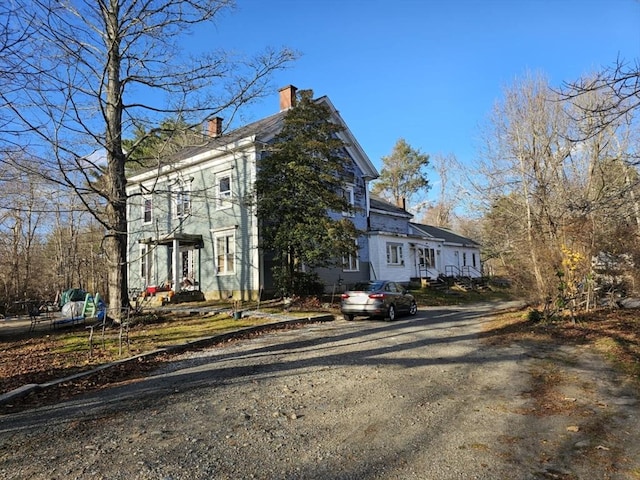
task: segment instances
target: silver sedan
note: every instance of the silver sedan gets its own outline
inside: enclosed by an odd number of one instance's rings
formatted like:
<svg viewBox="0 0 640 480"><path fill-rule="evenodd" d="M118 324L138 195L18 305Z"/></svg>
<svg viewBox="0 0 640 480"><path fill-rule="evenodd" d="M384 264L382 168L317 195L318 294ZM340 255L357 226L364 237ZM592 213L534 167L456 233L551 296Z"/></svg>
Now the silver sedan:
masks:
<svg viewBox="0 0 640 480"><path fill-rule="evenodd" d="M413 295L400 285L392 281L379 280L355 284L354 288L342 294L341 299L341 311L345 319L351 321L357 316L380 317L390 321L394 320L399 313L407 313L414 316L417 312L417 305Z"/></svg>

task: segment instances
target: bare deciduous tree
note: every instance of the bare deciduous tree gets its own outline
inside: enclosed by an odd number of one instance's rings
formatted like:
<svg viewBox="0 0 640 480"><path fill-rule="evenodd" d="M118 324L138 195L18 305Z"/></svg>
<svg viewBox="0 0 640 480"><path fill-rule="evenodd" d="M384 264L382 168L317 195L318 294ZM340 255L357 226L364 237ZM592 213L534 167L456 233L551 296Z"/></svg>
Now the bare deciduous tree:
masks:
<svg viewBox="0 0 640 480"><path fill-rule="evenodd" d="M601 130L618 123L634 113L640 106L640 64L638 60L634 62L625 62L619 58L612 67L606 68L594 75L584 77L574 82L566 82L561 92L562 97L578 106L581 116L587 120L591 127L590 129L582 132L583 138L595 135ZM583 102L585 94L598 94L590 97L598 100L587 103Z"/></svg>
<svg viewBox="0 0 640 480"><path fill-rule="evenodd" d="M31 164L28 168L64 188L72 189L105 230L104 250L109 264L109 302L114 307L127 305L126 233L127 229L125 162L136 153L136 143L124 152L122 141L125 133L142 126L150 135L163 118L174 116L186 119L195 125L207 118L224 112L231 118L240 107L260 98L268 85L272 72L286 66L296 55L289 50L267 50L251 58L241 58L221 50L200 54L190 59L183 54L182 46L184 37L193 27L211 22L224 10L234 6L231 0L98 0L94 2L41 0L13 0L10 12L16 20L9 24L22 28L20 48L9 48L1 60L4 66L21 64L13 79L16 88L0 91L0 98L12 115L5 123L6 142L28 147L40 160Z"/></svg>
<svg viewBox="0 0 640 480"><path fill-rule="evenodd" d="M556 101L544 78L539 76L528 78L506 91L504 100L496 105L491 121L491 132L487 139L486 161L482 169L484 175L488 197L494 203L502 197L512 196L511 206L522 208L516 215L524 220L524 229L516 247L529 257L528 270L534 278L537 290L544 294L552 290L549 279L553 277L553 264L558 262L564 211L563 165L571 150L571 144L566 139L566 117L562 109L562 104Z"/></svg>
<svg viewBox="0 0 640 480"><path fill-rule="evenodd" d="M558 295L558 290L575 293L577 284L585 285L592 259L601 254L635 254L640 206L637 201L639 175L631 159L638 146L634 146L633 108L616 117L611 110L599 111L598 106L608 103L609 93L591 89L569 100L551 89L543 78L536 77L517 83L505 92L505 99L498 103L485 137L487 146L477 187L487 201L484 246L490 256L501 259L504 266L539 298ZM575 285L569 288L567 280L569 273Z"/></svg>
<svg viewBox="0 0 640 480"><path fill-rule="evenodd" d="M460 197L461 189L455 177L459 180L460 166L455 155L451 154L446 155L438 154L433 156L431 162L438 176L439 180L437 184L437 196L435 202L427 202L429 205L426 209L422 219L423 223L431 224L439 227L450 228L453 226L455 208L461 204Z"/></svg>

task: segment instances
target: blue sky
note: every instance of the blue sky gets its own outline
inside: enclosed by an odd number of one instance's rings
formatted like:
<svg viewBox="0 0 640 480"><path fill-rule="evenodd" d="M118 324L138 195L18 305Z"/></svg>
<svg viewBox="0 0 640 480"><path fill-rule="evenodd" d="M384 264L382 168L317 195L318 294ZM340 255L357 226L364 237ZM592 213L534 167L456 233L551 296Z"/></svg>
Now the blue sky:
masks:
<svg viewBox="0 0 640 480"><path fill-rule="evenodd" d="M249 53L267 46L287 46L300 52L303 56L289 69L276 75L274 82L276 87L292 84L302 89L313 89L317 96L328 95L374 164L380 169L382 156L388 155L399 138L405 138L411 146L431 155L453 153L466 164L471 164L475 156L479 130L504 88L529 71L544 73L552 85L557 86L614 63L618 57L631 61L640 61L640 0L394 0L238 0L238 9L220 19L216 28L195 36L192 41ZM246 120L254 120L278 111L277 87L271 98L245 112Z"/></svg>

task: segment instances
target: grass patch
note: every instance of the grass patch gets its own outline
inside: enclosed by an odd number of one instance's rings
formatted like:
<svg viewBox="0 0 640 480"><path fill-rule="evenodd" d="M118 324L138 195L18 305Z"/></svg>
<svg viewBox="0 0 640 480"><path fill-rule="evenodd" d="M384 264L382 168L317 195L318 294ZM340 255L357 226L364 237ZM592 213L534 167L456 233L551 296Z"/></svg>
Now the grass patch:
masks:
<svg viewBox="0 0 640 480"><path fill-rule="evenodd" d="M236 320L226 312L214 315L196 316L177 315L149 316L134 320L129 330L129 348L124 337L121 356L120 352L119 327L115 326L106 329L103 343L102 330L97 328L94 330L92 355L90 357L89 332L84 326L75 326L71 328L43 332L38 336L20 336L3 340L0 350L0 393L4 393L29 383L41 383L66 376L126 357L153 351L169 345L180 344L248 327L275 322L274 318L264 317L246 317ZM306 315L300 312L300 317L310 317L307 311Z"/></svg>
<svg viewBox="0 0 640 480"><path fill-rule="evenodd" d="M425 306L437 306L460 305L471 304L481 302L485 302L507 300L513 300L514 296L509 290L503 289L493 289L481 291L464 291L463 289L456 287L444 290L426 287L416 290L412 290L411 293L415 297L418 304Z"/></svg>

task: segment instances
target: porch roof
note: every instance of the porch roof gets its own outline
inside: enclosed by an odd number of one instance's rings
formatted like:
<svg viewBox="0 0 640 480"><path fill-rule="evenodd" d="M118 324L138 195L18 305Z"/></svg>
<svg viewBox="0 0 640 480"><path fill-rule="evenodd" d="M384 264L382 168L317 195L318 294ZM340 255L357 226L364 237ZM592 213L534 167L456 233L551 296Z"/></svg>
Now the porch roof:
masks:
<svg viewBox="0 0 640 480"><path fill-rule="evenodd" d="M141 239L137 243L156 245L171 246L174 241L178 241L179 244L183 246L193 246L198 249L203 248L204 244L202 235L198 234L174 233L174 234L160 237L155 239L152 237Z"/></svg>

